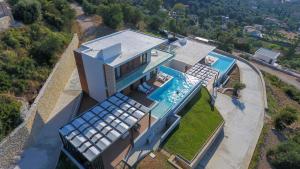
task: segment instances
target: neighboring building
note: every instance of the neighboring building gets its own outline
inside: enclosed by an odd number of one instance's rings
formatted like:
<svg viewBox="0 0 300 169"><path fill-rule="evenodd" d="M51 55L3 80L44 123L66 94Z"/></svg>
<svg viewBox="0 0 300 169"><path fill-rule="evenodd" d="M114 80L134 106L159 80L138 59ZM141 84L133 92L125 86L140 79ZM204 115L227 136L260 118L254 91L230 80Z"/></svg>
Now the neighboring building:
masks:
<svg viewBox="0 0 300 169"><path fill-rule="evenodd" d="M245 35L246 34L247 34L253 37L259 38L263 38L263 35L261 31L259 30L254 26L245 26L243 31ZM258 27L259 29L261 28L259 27Z"/></svg>
<svg viewBox="0 0 300 169"><path fill-rule="evenodd" d="M229 18L228 16L221 16L222 23L221 28L222 26L222 29L226 30L228 28Z"/></svg>
<svg viewBox="0 0 300 169"><path fill-rule="evenodd" d="M164 63L174 57L174 55L154 48L167 42L167 40L151 36L141 33L129 30L125 30L87 42L82 44L79 49L75 51L75 56L80 78L82 89L94 99L100 102L117 92L128 89L129 91L133 84L141 80L147 80L157 72L156 68Z"/></svg>
<svg viewBox="0 0 300 169"><path fill-rule="evenodd" d="M10 26L14 21L11 11L10 7L9 6L4 0L0 0L0 31L2 31L9 28Z"/></svg>
<svg viewBox="0 0 300 169"><path fill-rule="evenodd" d="M263 25L258 24L254 24L254 28L259 31L263 31Z"/></svg>
<svg viewBox="0 0 300 169"><path fill-rule="evenodd" d="M261 60L269 64L274 65L275 62L276 64L277 59L280 55L280 52L276 52L265 48L261 48L259 49L258 49L255 53L253 57L256 59Z"/></svg>

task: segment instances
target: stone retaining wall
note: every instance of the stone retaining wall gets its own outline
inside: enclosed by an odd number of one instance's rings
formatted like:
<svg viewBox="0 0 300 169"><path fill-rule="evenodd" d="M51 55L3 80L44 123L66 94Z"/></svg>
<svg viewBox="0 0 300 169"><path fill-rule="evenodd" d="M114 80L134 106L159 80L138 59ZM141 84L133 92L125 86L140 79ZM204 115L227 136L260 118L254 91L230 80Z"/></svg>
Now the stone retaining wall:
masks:
<svg viewBox="0 0 300 169"><path fill-rule="evenodd" d="M57 102L61 93L64 89L75 68L76 68L73 51L74 49L78 48L79 40L77 34L74 34L73 38L58 62L55 66L52 72L43 86L35 100L28 111L23 123L19 126L9 135L0 143L0 168L6 169L13 164L18 160L19 156L23 149L31 145L35 142L35 137L40 130L47 121Z"/></svg>
<svg viewBox="0 0 300 169"><path fill-rule="evenodd" d="M10 16L5 16L1 18L0 19L0 32L5 30L9 28L11 24L11 20Z"/></svg>

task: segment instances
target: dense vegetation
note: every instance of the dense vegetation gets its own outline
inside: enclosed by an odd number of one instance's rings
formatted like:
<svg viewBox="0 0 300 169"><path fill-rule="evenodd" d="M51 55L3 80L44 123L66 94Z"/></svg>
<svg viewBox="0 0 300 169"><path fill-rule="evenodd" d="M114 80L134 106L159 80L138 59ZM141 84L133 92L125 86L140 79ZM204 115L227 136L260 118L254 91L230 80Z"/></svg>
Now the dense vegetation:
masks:
<svg viewBox="0 0 300 169"><path fill-rule="evenodd" d="M298 135L293 138L285 142L281 143L274 149L269 150L267 156L269 160L274 167L278 169L299 169L300 167L300 135Z"/></svg>
<svg viewBox="0 0 300 169"><path fill-rule="evenodd" d="M280 32L281 30L292 31L296 32L300 25L300 18L298 10L300 6L300 2L283 2L275 0L252 0L248 1L234 0L143 0L128 0L124 1L114 0L75 0L83 6L85 12L89 14L97 14L102 16L105 24L115 29L119 28L123 25L156 33L160 30L168 30L185 35L192 35L204 37L219 41L219 48L230 52L234 49L238 49L246 52L253 53L260 47L264 47L274 49L282 52L283 56L279 61L283 65L291 68L300 70L300 54L295 51L296 47L300 44L296 37L292 38L287 36ZM263 26L262 32L265 36L261 39L255 38L243 33L244 26L252 25L259 24Z"/></svg>
<svg viewBox="0 0 300 169"><path fill-rule="evenodd" d="M0 136L0 140L6 136L10 132L22 122L22 120L20 117L20 106L21 106L20 102L16 101L12 97L8 96L0 95Z"/></svg>
<svg viewBox="0 0 300 169"><path fill-rule="evenodd" d="M16 111L19 107L14 101L15 96L27 98L27 101L32 102L44 82L48 76L57 60L59 55L71 39L71 35L70 31L74 16L74 12L69 6L68 2L64 0L11 0L10 3L12 7L15 19L25 24L19 27L10 29L0 34L0 95L11 96L9 99L0 97L1 111L0 119L1 118L8 122L6 124L1 121L0 134L0 138L9 133L9 132L21 122L19 115Z"/></svg>

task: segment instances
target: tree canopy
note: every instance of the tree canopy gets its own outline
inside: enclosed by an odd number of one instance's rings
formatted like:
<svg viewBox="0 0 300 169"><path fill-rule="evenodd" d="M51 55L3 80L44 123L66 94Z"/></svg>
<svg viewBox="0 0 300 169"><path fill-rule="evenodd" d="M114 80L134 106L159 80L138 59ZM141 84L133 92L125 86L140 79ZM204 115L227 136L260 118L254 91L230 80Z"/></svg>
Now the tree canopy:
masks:
<svg viewBox="0 0 300 169"><path fill-rule="evenodd" d="M26 24L29 24L34 22L38 20L41 14L41 5L39 1L35 0L20 0L17 4L13 6L13 14L15 19L20 20Z"/></svg>

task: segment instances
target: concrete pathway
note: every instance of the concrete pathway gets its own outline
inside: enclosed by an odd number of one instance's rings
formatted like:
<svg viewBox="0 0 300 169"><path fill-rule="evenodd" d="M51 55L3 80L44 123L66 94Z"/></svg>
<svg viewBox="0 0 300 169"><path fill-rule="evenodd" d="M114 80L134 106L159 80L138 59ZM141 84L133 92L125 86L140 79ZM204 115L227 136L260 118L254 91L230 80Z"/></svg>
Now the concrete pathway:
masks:
<svg viewBox="0 0 300 169"><path fill-rule="evenodd" d="M62 145L58 134L58 129L64 124L70 120L72 116L72 112L75 112L80 103L79 94L80 96L81 91L79 83L77 71L74 72L67 85L64 91L61 95L52 113L44 126L36 137L37 143L32 146L27 148L22 154L20 158L21 158L17 165L14 169L54 169L56 166L59 157L61 145Z"/></svg>
<svg viewBox="0 0 300 169"><path fill-rule="evenodd" d="M241 97L239 100L235 100L226 95L218 93L218 96L216 100L216 106L222 115L225 121L224 137L219 140L219 144L212 148L205 158L200 164L198 168L219 169L246 169L248 166L255 148L258 139L263 125L264 111L263 88L258 74L249 66L243 62L237 61L237 63L240 69L241 77L241 81L246 84L246 88L241 91Z"/></svg>

